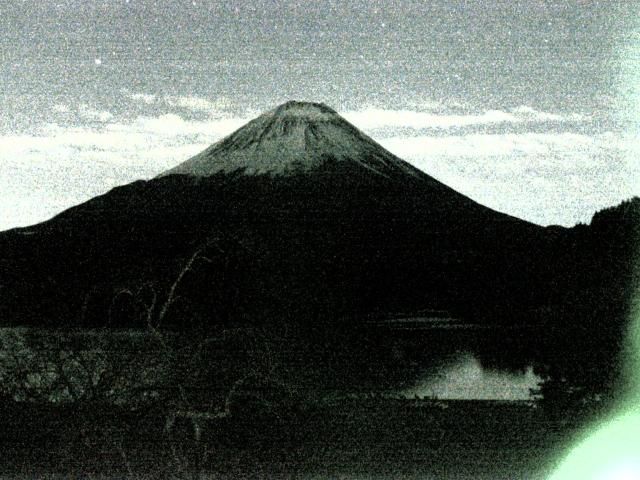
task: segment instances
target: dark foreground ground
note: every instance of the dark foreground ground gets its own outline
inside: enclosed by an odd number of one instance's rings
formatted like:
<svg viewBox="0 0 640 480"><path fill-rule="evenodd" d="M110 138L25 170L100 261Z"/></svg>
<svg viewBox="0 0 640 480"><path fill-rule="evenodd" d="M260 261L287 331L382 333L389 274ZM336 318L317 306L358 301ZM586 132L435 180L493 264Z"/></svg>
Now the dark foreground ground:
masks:
<svg viewBox="0 0 640 480"><path fill-rule="evenodd" d="M160 411L130 412L94 408L83 411L47 407L37 409L12 406L4 409L0 427L1 472L3 478L325 478L363 479L370 478L453 479L543 479L579 422L553 419L543 409L521 403L407 401L386 399L340 400L334 404L267 417L209 419L200 421L201 437L197 440L191 419L177 418L170 434L165 431L165 418Z"/></svg>

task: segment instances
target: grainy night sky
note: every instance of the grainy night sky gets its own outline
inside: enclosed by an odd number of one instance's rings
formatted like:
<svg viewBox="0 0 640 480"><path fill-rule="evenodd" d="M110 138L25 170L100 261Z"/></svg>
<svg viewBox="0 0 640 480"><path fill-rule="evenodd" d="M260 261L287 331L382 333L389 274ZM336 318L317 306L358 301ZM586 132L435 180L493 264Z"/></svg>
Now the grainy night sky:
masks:
<svg viewBox="0 0 640 480"><path fill-rule="evenodd" d="M638 135L640 38L635 24L640 1L603 1L328 1L312 2L274 1L229 2L126 0L8 0L0 3L0 229L32 224L120 184L152 176L188 158L265 109L291 99L325 102L399 156L485 205L542 224L587 222L595 211L638 193L640 141Z"/></svg>

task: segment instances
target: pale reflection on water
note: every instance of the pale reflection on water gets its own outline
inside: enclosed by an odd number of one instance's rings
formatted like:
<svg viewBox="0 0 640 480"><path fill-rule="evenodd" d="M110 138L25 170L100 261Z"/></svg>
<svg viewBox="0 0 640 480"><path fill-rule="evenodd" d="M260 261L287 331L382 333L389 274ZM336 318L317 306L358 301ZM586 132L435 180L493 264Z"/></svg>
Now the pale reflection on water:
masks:
<svg viewBox="0 0 640 480"><path fill-rule="evenodd" d="M513 400L531 400L531 389L536 389L542 380L539 376L535 374L531 366L527 367L524 371L514 372L494 370L483 368L479 360L469 353L460 353L452 356L440 366L430 369L416 385L401 392L402 395L409 397L433 397L443 399Z"/></svg>

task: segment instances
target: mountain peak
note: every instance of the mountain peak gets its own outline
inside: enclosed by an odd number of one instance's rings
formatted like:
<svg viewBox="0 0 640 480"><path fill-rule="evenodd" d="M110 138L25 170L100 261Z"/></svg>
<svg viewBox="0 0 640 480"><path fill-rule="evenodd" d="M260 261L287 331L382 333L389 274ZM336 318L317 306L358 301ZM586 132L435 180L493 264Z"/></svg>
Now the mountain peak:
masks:
<svg viewBox="0 0 640 480"><path fill-rule="evenodd" d="M330 165L347 162L351 166L388 177L399 173L415 176L427 176L392 154L343 118L336 111L321 103L289 101L259 116L231 134L190 159L161 175L178 174L205 177L224 172L242 171L246 175L265 174L279 176L307 173Z"/></svg>
<svg viewBox="0 0 640 480"><path fill-rule="evenodd" d="M280 118L295 117L306 118L310 120L318 120L338 117L338 113L326 105L322 103L308 102L292 100L280 105L271 111L273 115Z"/></svg>

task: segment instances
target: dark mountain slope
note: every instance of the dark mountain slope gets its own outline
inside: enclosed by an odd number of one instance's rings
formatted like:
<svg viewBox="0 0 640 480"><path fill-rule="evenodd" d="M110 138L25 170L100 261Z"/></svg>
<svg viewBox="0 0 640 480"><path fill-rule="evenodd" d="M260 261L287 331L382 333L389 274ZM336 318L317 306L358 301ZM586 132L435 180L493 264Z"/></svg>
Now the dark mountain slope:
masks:
<svg viewBox="0 0 640 480"><path fill-rule="evenodd" d="M479 313L510 302L533 302L526 278L533 275L531 256L541 249L539 228L487 210L465 199L443 202L418 183L412 184L375 176L365 183L339 168L318 181L316 175L284 177L221 175L202 179L185 176L171 176L124 186L31 229L5 233L0 240L7 272L25 280L15 300L29 299L14 319L68 323L76 318L86 295L102 296L100 311L117 290L154 281L164 290L188 258L207 240L214 240L207 254L223 265L202 266L185 298L216 288L216 304L234 316L244 310L254 318L275 310L278 315L316 312L329 315L433 307ZM216 306L193 300L192 307L207 311ZM51 299L40 312L36 299ZM90 322L103 323L98 311ZM234 300L229 297L229 287L237 292Z"/></svg>

